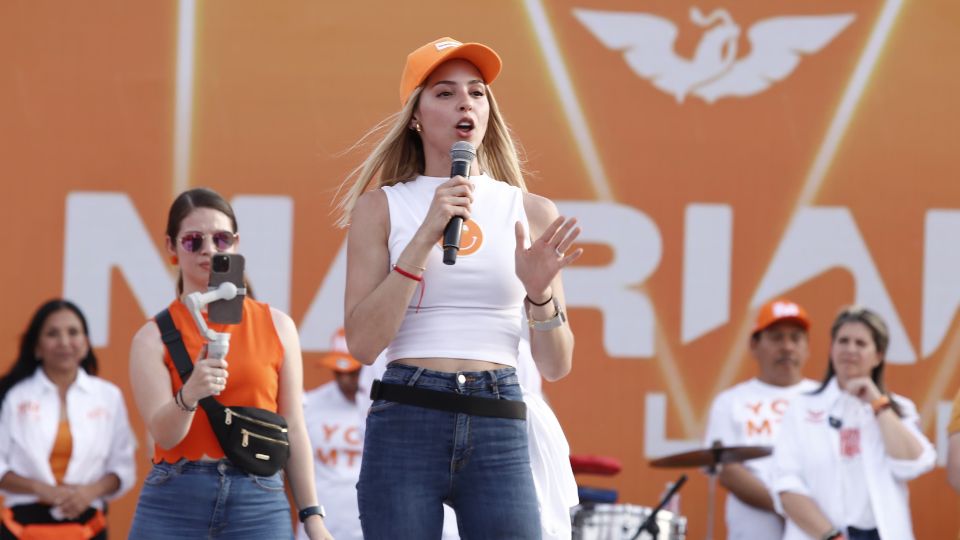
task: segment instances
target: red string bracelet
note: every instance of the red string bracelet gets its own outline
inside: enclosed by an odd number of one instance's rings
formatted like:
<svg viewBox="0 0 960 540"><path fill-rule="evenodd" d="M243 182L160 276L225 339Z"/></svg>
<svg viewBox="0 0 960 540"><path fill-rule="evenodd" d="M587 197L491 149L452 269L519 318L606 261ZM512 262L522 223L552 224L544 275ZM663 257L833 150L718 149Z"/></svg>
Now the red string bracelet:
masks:
<svg viewBox="0 0 960 540"><path fill-rule="evenodd" d="M396 265L393 265L393 270L399 274L420 284L420 294L416 308L416 313L418 313L421 306L423 297L425 290L425 283L422 276L418 276L404 270Z"/></svg>

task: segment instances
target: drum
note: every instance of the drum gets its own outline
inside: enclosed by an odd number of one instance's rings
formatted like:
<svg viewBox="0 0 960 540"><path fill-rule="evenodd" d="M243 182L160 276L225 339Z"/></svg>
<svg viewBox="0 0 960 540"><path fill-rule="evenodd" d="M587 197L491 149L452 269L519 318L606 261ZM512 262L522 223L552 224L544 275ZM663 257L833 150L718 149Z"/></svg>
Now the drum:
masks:
<svg viewBox="0 0 960 540"><path fill-rule="evenodd" d="M640 526L652 512L652 508L626 504L585 504L573 508L571 512L572 520L573 540L632 540L636 535ZM657 514L656 522L659 528L659 535L654 539L646 530L637 538L645 540L684 540L686 536L686 518L661 509Z"/></svg>

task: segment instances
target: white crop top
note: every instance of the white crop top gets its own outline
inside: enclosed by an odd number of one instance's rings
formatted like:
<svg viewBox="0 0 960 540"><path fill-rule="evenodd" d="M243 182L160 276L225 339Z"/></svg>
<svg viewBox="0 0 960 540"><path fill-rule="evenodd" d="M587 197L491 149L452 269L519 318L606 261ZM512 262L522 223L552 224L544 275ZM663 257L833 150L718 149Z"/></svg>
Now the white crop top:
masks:
<svg viewBox="0 0 960 540"><path fill-rule="evenodd" d="M461 247L455 265L445 265L442 260L442 246L438 241L426 260L424 278L411 300L400 328L385 352L388 362L405 358L448 358L482 360L516 367L523 318L522 303L525 291L515 272L515 222L520 221L529 235L529 228L523 204L523 192L518 188L484 175L470 177L475 186L470 220L465 222L461 237ZM391 265L396 264L399 256L411 240L424 219L437 187L450 179L420 176L413 180L382 188L388 200L390 227L388 243ZM424 287L421 301L419 287Z"/></svg>

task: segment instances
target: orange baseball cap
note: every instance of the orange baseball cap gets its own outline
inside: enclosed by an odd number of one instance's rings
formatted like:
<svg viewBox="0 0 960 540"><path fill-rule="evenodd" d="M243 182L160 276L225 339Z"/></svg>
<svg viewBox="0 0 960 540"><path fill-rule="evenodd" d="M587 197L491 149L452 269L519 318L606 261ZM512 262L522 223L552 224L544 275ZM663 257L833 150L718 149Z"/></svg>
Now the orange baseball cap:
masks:
<svg viewBox="0 0 960 540"><path fill-rule="evenodd" d="M330 353L320 358L319 364L336 372L347 373L356 371L363 367L361 363L348 354L338 353Z"/></svg>
<svg viewBox="0 0 960 540"><path fill-rule="evenodd" d="M752 334L755 334L765 329L778 322L785 321L791 321L795 322L804 328L804 330L809 330L810 323L806 310L798 304L787 299L782 299L773 300L765 304L760 308Z"/></svg>
<svg viewBox="0 0 960 540"><path fill-rule="evenodd" d="M346 342L344 329L340 328L334 334L331 340L330 352L322 357L318 360L318 365L328 368L336 372L347 373L359 370L363 365L358 361L349 353Z"/></svg>
<svg viewBox="0 0 960 540"><path fill-rule="evenodd" d="M401 79L400 88L400 96L401 106L405 105L412 92L426 80L435 68L445 61L452 59L463 59L472 63L480 72L486 84L492 83L501 71L502 61L496 52L488 46L478 43L463 43L449 37L443 37L420 47L408 55Z"/></svg>

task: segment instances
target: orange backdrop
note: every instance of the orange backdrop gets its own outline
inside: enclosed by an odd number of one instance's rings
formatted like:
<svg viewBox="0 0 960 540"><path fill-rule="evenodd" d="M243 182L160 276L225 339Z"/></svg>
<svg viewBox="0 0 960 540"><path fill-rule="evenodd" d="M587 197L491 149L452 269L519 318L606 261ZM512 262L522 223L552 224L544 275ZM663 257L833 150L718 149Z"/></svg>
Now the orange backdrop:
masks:
<svg viewBox="0 0 960 540"><path fill-rule="evenodd" d="M667 0L493 0L481 3L356 1L99 2L0 2L0 177L3 183L0 279L9 288L0 320L0 354L10 360L32 310L49 296L68 295L88 313L104 376L124 388L140 442L140 479L150 465L143 430L129 395L127 353L132 333L172 296L173 275L162 254L165 213L174 194L189 186L209 185L234 200L251 277L261 297L290 312L302 329L308 387L328 379L314 364L342 317L343 231L334 228L331 201L338 184L363 155L350 144L397 107L396 88L406 51L442 35L491 44L505 58L504 72L494 86L506 117L525 148L532 190L553 199L584 222L585 259L565 274L577 349L573 374L545 388L576 453L616 456L625 470L613 479L582 478L585 484L619 489L621 502L651 506L678 471L650 469L648 459L692 448L701 436L710 400L719 390L754 373L745 345L753 308L772 296L787 294L807 307L814 321L807 375L818 379L825 367L829 322L840 305L856 301L878 308L892 325L889 386L918 403L929 438L942 445L949 399L960 384L956 312L960 303L960 190L956 132L960 78L947 58L960 47L960 5L946 0L809 0L702 2ZM911 484L915 530L920 538L941 537L960 526L942 466ZM680 505L693 539L706 533L706 478L692 471ZM136 490L111 506L111 528L124 538L137 498Z"/></svg>

